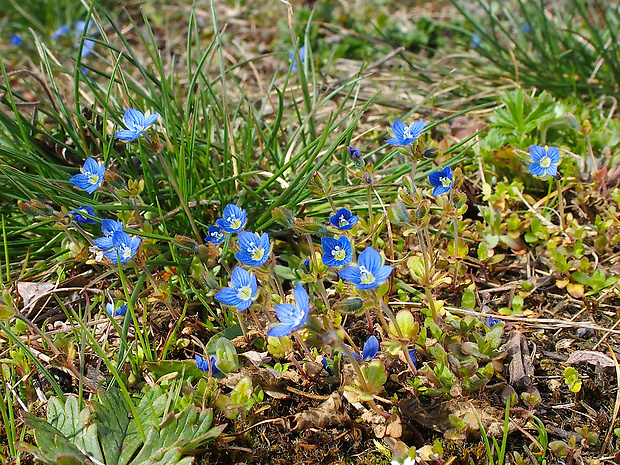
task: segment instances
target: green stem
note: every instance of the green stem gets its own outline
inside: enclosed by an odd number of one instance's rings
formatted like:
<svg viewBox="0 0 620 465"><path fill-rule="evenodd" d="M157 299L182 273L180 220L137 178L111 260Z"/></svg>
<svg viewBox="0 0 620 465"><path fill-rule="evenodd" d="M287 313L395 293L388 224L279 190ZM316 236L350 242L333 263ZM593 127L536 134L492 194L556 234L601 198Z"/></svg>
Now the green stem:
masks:
<svg viewBox="0 0 620 465"><path fill-rule="evenodd" d="M563 196L562 189L561 181L557 179L556 179L558 194L558 201L560 217L560 223L561 231L565 231L566 229L565 221L564 206Z"/></svg>
<svg viewBox="0 0 620 465"><path fill-rule="evenodd" d="M369 216L369 230L368 235L371 236L374 230L374 219L373 214L372 203L371 186L368 186L367 191L367 200ZM372 239L371 237L371 246L372 244Z"/></svg>

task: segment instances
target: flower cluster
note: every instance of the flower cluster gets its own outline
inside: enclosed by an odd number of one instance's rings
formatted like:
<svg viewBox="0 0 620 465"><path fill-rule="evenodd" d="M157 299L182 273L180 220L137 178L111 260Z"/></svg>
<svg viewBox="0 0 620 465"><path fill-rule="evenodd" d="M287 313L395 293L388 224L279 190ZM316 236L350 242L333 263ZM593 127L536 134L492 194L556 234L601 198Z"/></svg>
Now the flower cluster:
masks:
<svg viewBox="0 0 620 465"><path fill-rule="evenodd" d="M136 236L131 237L123 230L123 224L119 221L104 219L101 226L104 236L93 240L96 250L103 252L103 255L109 259L115 264L119 263L123 264L130 260L135 255L141 243L141 238Z"/></svg>

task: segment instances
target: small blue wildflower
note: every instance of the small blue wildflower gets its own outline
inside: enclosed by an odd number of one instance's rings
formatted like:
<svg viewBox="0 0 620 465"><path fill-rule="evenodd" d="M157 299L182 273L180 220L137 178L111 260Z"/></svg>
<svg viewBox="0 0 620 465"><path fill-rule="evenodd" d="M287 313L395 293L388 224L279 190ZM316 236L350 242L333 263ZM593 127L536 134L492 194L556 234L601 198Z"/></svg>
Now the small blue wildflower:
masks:
<svg viewBox="0 0 620 465"><path fill-rule="evenodd" d="M358 215L353 215L349 210L345 208L340 208L333 216L329 218L330 223L334 226L340 230L349 230L357 223L358 219Z"/></svg>
<svg viewBox="0 0 620 465"><path fill-rule="evenodd" d="M225 305L229 306L236 307L238 311L244 311L251 306L252 302L257 298L257 283L256 276L241 267L237 266L232 272L231 277L230 287L224 288L218 291L214 298Z"/></svg>
<svg viewBox="0 0 620 465"><path fill-rule="evenodd" d="M86 36L91 36L98 35L100 32L95 23L91 18L87 25L84 20L80 20L76 21L74 28L73 33L76 38L83 34ZM89 38L85 38L83 42L82 48L81 52L82 56L86 56L90 54L94 50L95 42Z"/></svg>
<svg viewBox="0 0 620 465"><path fill-rule="evenodd" d="M138 110L128 108L124 115L123 120L128 129L126 130L121 130L115 133L115 137L126 142L132 141L140 137L142 133L146 131L151 126L152 126L159 117L158 113L149 114L149 111L145 114Z"/></svg>
<svg viewBox="0 0 620 465"><path fill-rule="evenodd" d="M432 195L435 196L449 192L452 187L453 183L453 177L452 172L450 167L446 167L446 168L440 171L436 172L430 174L428 178L430 183L434 188Z"/></svg>
<svg viewBox="0 0 620 465"><path fill-rule="evenodd" d="M93 19L90 19L87 26L85 20L77 20L75 23L73 33L76 37L83 34L88 35L96 35L100 33L100 32Z"/></svg>
<svg viewBox="0 0 620 465"><path fill-rule="evenodd" d="M388 278L394 268L387 265L382 265L382 260L380 255L376 250L371 247L367 247L359 256L357 266L350 266L338 272L342 278L355 284L358 290L365 290L375 288Z"/></svg>
<svg viewBox="0 0 620 465"><path fill-rule="evenodd" d="M205 240L206 242L210 242L214 244L220 244L224 239L225 235L221 227L216 225L208 226L208 231L207 236Z"/></svg>
<svg viewBox="0 0 620 465"><path fill-rule="evenodd" d="M279 337L286 336L302 327L308 319L310 314L309 307L309 298L307 292L304 287L298 284L294 289L294 297L296 305L288 304L288 303L276 305L275 308L276 313L281 323L274 326L266 333L270 336Z"/></svg>
<svg viewBox="0 0 620 465"><path fill-rule="evenodd" d="M365 361L369 361L374 358L377 354L379 349L379 343L377 339L374 335L371 335L364 344L361 356L355 353L352 355L357 359L361 359Z"/></svg>
<svg viewBox="0 0 620 465"><path fill-rule="evenodd" d="M141 238L136 236L132 238L124 231L115 231L112 237L112 242L113 248L105 252L104 255L112 261L112 263L117 264L120 258L120 263L123 264L130 260L136 253L141 243Z"/></svg>
<svg viewBox="0 0 620 465"><path fill-rule="evenodd" d="M526 23L520 30L521 33L526 34L530 32L531 32L531 28L530 24Z"/></svg>
<svg viewBox="0 0 620 465"><path fill-rule="evenodd" d="M223 231L230 233L236 233L242 230L245 225L247 217L245 210L233 204L228 204L224 209L222 218L217 220L216 223Z"/></svg>
<svg viewBox="0 0 620 465"><path fill-rule="evenodd" d="M70 178L70 182L79 188L85 190L88 194L92 194L101 184L104 178L106 169L104 165L98 163L96 159L89 157L82 168L80 173Z"/></svg>
<svg viewBox="0 0 620 465"><path fill-rule="evenodd" d="M408 351L408 353L414 365L414 366L419 367L420 364L415 354L417 353L417 349L413 349Z"/></svg>
<svg viewBox="0 0 620 465"><path fill-rule="evenodd" d="M303 261L303 265L305 266L307 270L310 270L310 259L308 258Z"/></svg>
<svg viewBox="0 0 620 465"><path fill-rule="evenodd" d="M346 236L342 236L338 240L330 237L322 237L321 241L323 252L322 260L325 265L331 267L339 267L348 265L352 258L352 249L350 241Z"/></svg>
<svg viewBox="0 0 620 465"><path fill-rule="evenodd" d="M490 314L487 320L487 325L490 329L491 328L503 320L499 319L501 318L495 318L491 315Z"/></svg>
<svg viewBox="0 0 620 465"><path fill-rule="evenodd" d="M195 356L196 363L198 368L205 373L213 375L217 374L222 372L217 368L217 359L213 356L205 358L197 354Z"/></svg>
<svg viewBox="0 0 620 465"><path fill-rule="evenodd" d="M89 215L93 217L98 218L94 211L93 207L87 206L82 206L84 207L79 207L75 210L71 210L69 213L73 216L73 220L78 223L87 224L96 224L95 220L82 215L84 214Z"/></svg>
<svg viewBox="0 0 620 465"><path fill-rule="evenodd" d="M22 44L23 42L23 40L19 34L13 34L11 37L10 41L9 39L9 45L14 46L18 46Z"/></svg>
<svg viewBox="0 0 620 465"><path fill-rule="evenodd" d="M323 364L323 368L329 376L333 376L333 373L329 364L329 361L327 357L323 357L321 360L322 366Z"/></svg>
<svg viewBox="0 0 620 465"><path fill-rule="evenodd" d="M557 169L560 159L559 150L555 147L550 147L547 149L538 145L532 145L530 148L530 154L532 161L529 167L530 173L537 176L546 176L544 175L555 176L557 173Z"/></svg>
<svg viewBox="0 0 620 465"><path fill-rule="evenodd" d="M482 40L480 36L476 33L475 33L471 36L472 44L472 49L475 49L481 44Z"/></svg>
<svg viewBox="0 0 620 465"><path fill-rule="evenodd" d="M125 316L127 313L128 309L128 305L123 305L116 308L112 302L107 302L105 308L107 313L113 318L119 316Z"/></svg>
<svg viewBox="0 0 620 465"><path fill-rule="evenodd" d="M123 225L120 221L108 220L101 220L101 231L103 234L103 236L93 240L98 249L105 251L112 249L115 246L112 242L112 237L116 231L123 231Z"/></svg>
<svg viewBox="0 0 620 465"><path fill-rule="evenodd" d="M399 146L407 146L413 143L420 135L424 129L425 124L423 120L413 123L409 126L405 123L396 119L392 126L392 130L394 137L384 141L390 145Z"/></svg>
<svg viewBox="0 0 620 465"><path fill-rule="evenodd" d="M62 36L67 34L71 31L71 27L67 24L63 24L51 34L51 39L53 40L57 40Z"/></svg>
<svg viewBox="0 0 620 465"><path fill-rule="evenodd" d="M297 60L294 52L290 52L289 55L289 59L294 61L292 63L291 71L295 71L298 69ZM301 63L304 63L305 59L305 45L304 45L300 48L299 53L299 54L301 61Z"/></svg>
<svg viewBox="0 0 620 465"><path fill-rule="evenodd" d="M241 262L247 265L254 266L260 266L264 264L269 257L271 246L267 233L264 233L260 236L256 233L245 231L240 231L238 238L238 244L241 250L234 255Z"/></svg>
<svg viewBox="0 0 620 465"><path fill-rule="evenodd" d="M353 146L348 146L347 149L349 157L351 158L356 165L357 166L363 166L363 160L361 156L361 152Z"/></svg>

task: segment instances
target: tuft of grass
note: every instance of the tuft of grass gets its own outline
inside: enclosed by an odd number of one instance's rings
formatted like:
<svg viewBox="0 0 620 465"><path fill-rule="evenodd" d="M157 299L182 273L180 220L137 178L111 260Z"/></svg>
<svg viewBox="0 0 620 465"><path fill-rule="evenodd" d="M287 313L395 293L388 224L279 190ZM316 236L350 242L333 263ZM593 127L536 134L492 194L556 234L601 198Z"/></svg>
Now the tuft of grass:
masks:
<svg viewBox="0 0 620 465"><path fill-rule="evenodd" d="M486 59L482 64L475 64L481 76L494 80L501 78L513 80L526 87L535 87L549 92L558 97L567 97L575 94L592 98L607 95L618 96L620 75L620 48L616 39L620 31L620 19L617 13L617 5L599 0L590 1L576 0L549 3L518 0L505 4L489 3L484 0L476 0L473 9L471 3L460 0L452 1L469 23L470 30L459 27L472 41L478 55Z"/></svg>

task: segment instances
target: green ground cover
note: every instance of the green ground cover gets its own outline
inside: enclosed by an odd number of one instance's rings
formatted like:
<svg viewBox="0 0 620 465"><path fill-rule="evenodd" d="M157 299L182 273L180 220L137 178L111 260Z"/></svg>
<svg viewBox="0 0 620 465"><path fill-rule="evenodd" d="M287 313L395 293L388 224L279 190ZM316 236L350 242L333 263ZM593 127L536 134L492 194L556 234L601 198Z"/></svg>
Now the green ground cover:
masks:
<svg viewBox="0 0 620 465"><path fill-rule="evenodd" d="M617 115L620 22L617 2L556 1L551 3L462 1L402 5L389 1L295 2L128 2L120 9L116 2L0 0L0 66L0 208L3 244L0 256L0 423L0 462L14 464L340 463L531 464L615 462L620 446L620 366L618 362L620 121Z"/></svg>

